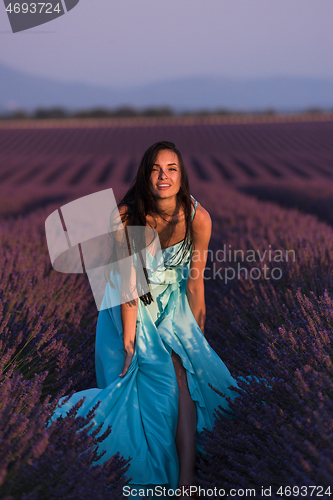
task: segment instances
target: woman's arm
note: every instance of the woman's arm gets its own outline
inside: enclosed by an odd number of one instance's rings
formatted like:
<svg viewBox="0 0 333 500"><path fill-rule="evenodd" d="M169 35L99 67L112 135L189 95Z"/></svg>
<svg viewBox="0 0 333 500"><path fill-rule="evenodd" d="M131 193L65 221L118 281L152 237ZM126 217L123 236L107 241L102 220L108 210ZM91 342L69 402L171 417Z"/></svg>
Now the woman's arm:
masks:
<svg viewBox="0 0 333 500"><path fill-rule="evenodd" d="M192 225L194 233L193 244L194 242L194 249L192 253L189 276L187 282L186 288L189 304L192 312L201 330L204 334L204 330L206 311L204 293L204 272L207 260L209 242L211 237L211 231L212 223L209 213L200 205L198 204Z"/></svg>
<svg viewBox="0 0 333 500"><path fill-rule="evenodd" d="M123 367L122 372L119 376L121 377L125 376L130 365L134 354L135 346L136 325L138 309L138 299L134 299L130 301L121 304L121 317L123 332L123 342L124 346L125 358Z"/></svg>
<svg viewBox="0 0 333 500"><path fill-rule="evenodd" d="M136 273L133 259L129 258L131 253L126 227L126 222L125 217L126 211L126 207L122 206L119 210L121 221L119 219L118 229L114 234L117 252L117 258L120 270L121 278L121 302L120 307L123 336L123 341L125 357L122 371L119 377L124 377L126 374L130 365L134 354L135 346L136 325L138 309L138 298L133 298L133 290L136 290Z"/></svg>

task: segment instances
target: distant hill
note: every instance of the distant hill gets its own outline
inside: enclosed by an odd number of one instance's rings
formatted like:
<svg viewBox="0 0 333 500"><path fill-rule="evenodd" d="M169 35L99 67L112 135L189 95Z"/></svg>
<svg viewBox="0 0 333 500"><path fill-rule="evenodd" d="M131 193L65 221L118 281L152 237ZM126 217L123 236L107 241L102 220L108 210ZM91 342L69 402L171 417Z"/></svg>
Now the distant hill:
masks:
<svg viewBox="0 0 333 500"><path fill-rule="evenodd" d="M310 108L333 109L333 79L282 76L246 79L229 79L225 78L196 76L129 87L115 88L88 84L80 82L70 83L31 75L0 63L0 113L17 107L32 112L38 107L50 107L59 106L73 111L96 107L115 108L127 105L139 108L151 106L168 106L177 111L206 109L211 110L224 108L233 111L260 111L271 109L282 112L299 111Z"/></svg>

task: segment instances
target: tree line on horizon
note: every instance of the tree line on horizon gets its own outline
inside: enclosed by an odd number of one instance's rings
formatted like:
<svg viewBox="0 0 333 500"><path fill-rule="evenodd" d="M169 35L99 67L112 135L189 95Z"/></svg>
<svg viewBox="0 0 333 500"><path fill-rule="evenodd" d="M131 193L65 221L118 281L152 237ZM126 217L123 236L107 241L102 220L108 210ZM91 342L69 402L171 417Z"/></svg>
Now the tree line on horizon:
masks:
<svg viewBox="0 0 333 500"><path fill-rule="evenodd" d="M0 113L0 119L57 119L78 118L82 119L89 118L122 118L161 117L192 116L215 116L238 115L250 114L269 115L277 115L281 112L272 108L259 111L237 111L224 108L220 108L213 110L205 109L189 110L178 112L168 106L158 107L153 106L140 109L130 106L121 106L114 109L110 109L99 107L84 110L70 111L61 107L56 107L46 108L40 107L31 112L21 109ZM318 108L309 108L298 112L300 113L317 114L333 112L333 110L325 110Z"/></svg>

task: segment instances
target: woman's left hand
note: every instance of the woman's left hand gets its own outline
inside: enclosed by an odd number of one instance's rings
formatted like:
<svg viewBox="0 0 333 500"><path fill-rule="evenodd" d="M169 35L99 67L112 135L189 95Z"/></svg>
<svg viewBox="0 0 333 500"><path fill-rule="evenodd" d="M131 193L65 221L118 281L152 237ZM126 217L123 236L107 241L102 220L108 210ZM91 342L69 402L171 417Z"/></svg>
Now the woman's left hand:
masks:
<svg viewBox="0 0 333 500"><path fill-rule="evenodd" d="M134 353L134 349L131 348L127 350L125 348L125 357L122 373L118 376L122 378L125 376L132 361Z"/></svg>

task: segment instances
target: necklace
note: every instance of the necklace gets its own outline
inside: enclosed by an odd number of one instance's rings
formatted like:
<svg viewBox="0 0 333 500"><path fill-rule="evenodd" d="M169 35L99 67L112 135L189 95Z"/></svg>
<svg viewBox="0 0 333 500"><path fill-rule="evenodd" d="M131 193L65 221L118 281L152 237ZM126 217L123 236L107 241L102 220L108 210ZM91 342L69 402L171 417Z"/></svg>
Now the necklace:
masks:
<svg viewBox="0 0 333 500"><path fill-rule="evenodd" d="M170 220L165 220L162 216L154 217L153 218L155 222L155 224L157 223L161 223L164 228L168 225L173 222L174 224L179 222L183 217L181 213L180 215L179 211L177 214L165 214L165 216L170 218ZM176 220L174 219L176 216Z"/></svg>
<svg viewBox="0 0 333 500"><path fill-rule="evenodd" d="M161 222L164 227L171 223L171 222L175 222L174 219L175 215L172 215L166 214L169 218L170 216L170 220L166 220L162 218L164 217L160 217ZM178 213L176 217L179 217Z"/></svg>

